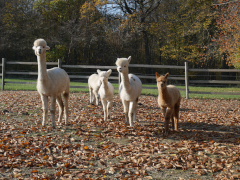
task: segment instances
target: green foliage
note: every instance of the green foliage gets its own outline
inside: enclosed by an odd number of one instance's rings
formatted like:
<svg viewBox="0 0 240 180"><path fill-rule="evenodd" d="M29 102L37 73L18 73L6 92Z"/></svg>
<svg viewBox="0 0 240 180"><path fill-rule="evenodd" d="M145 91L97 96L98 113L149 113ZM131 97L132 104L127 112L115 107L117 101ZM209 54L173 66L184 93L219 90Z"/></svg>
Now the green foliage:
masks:
<svg viewBox="0 0 240 180"><path fill-rule="evenodd" d="M232 58L231 63L238 67L238 49L238 34L238 17L233 12L228 10L233 6L227 5L219 9L212 5L216 2L212 0L146 0L142 1L132 0L128 1L122 0L53 0L38 0L34 1L26 0L10 0L0 4L0 55L10 60L16 60L33 61L35 56L31 48L35 39L43 37L51 48L47 53L48 61L56 61L61 58L67 64L79 64L114 65L116 58L133 56L133 63L146 64L156 64L183 65L183 61L188 61L191 66L202 68L212 68L221 66L221 56L224 51L228 59ZM224 13L231 15L224 19ZM221 14L216 15L216 10ZM152 74L150 70L147 74ZM238 5L236 11L238 12Z"/></svg>
<svg viewBox="0 0 240 180"><path fill-rule="evenodd" d="M165 41L160 48L163 57L171 59L181 64L184 61L200 61L203 53L203 47L209 43L210 39L210 34L213 18L214 12L211 8L211 1L207 0L204 1L200 0L181 0L177 3L173 3L169 2L164 4L167 12L164 13L168 14L164 17L163 26L167 28L163 31L167 34L163 37L161 32L159 39L160 38L165 38L161 41Z"/></svg>
<svg viewBox="0 0 240 180"><path fill-rule="evenodd" d="M47 51L46 55L47 57L47 61L50 62L57 62L59 58L60 60L61 58L62 62L65 62L64 58L66 53L66 46L62 45L56 45L55 47L50 50L52 51Z"/></svg>
<svg viewBox="0 0 240 180"><path fill-rule="evenodd" d="M218 30L218 33L213 38L219 46L218 49L222 59L227 61L228 65L232 65L236 68L240 68L239 51L239 47L240 35L239 31L240 27L240 17L239 19L240 8L239 1L228 1L230 2L216 1L218 2L214 4L214 8L215 8L217 12L216 17L216 22Z"/></svg>

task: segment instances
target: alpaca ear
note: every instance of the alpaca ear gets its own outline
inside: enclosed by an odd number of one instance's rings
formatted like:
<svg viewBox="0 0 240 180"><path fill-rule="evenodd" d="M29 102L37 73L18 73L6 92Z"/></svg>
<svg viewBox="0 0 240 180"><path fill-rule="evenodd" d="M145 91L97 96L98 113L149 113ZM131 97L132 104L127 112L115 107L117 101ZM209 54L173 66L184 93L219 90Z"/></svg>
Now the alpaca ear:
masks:
<svg viewBox="0 0 240 180"><path fill-rule="evenodd" d="M98 75L101 71L102 70L97 69Z"/></svg>
<svg viewBox="0 0 240 180"><path fill-rule="evenodd" d="M46 46L46 50L49 50L51 48L48 46Z"/></svg>
<svg viewBox="0 0 240 180"><path fill-rule="evenodd" d="M157 79L159 76L159 74L156 72L155 74Z"/></svg>
<svg viewBox="0 0 240 180"><path fill-rule="evenodd" d="M170 73L166 73L165 76L165 78L168 78L169 74Z"/></svg>
<svg viewBox="0 0 240 180"><path fill-rule="evenodd" d="M130 64L131 58L131 56L128 57L128 61Z"/></svg>
<svg viewBox="0 0 240 180"><path fill-rule="evenodd" d="M33 46L32 49L35 50L35 46Z"/></svg>
<svg viewBox="0 0 240 180"><path fill-rule="evenodd" d="M119 58L118 57L115 63L117 66L117 62Z"/></svg>
<svg viewBox="0 0 240 180"><path fill-rule="evenodd" d="M108 75L109 76L112 72L112 70L110 69L107 71Z"/></svg>

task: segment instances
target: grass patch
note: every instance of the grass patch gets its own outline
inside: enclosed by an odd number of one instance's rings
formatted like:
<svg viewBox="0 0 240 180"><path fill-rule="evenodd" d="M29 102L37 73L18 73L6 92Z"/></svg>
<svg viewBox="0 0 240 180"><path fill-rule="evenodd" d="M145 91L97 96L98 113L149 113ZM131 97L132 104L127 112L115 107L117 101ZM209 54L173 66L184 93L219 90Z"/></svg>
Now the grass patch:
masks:
<svg viewBox="0 0 240 180"><path fill-rule="evenodd" d="M209 92L225 92L234 93L239 92L240 94L240 88L236 87L199 87L189 86L189 91ZM228 95L208 94L196 94L190 93L189 96L191 98L199 98L218 99L240 99L240 95ZM36 91L36 84L22 84L6 83L4 89L7 90L23 90ZM156 96L159 94L158 93L157 89L143 89L142 92L143 95L149 95ZM6 79L6 81L13 82L36 82L36 80L13 79ZM72 92L87 92L90 90L87 88L70 88L71 93ZM88 86L88 83L76 82L70 82L71 87L72 86ZM143 87L156 87L156 85L154 84L143 84ZM184 91L180 91L182 97L186 97L186 92ZM118 88L118 84L117 83L113 83L114 88ZM184 89L185 89L185 86L177 86L177 88ZM119 90L115 89L115 94L117 94Z"/></svg>

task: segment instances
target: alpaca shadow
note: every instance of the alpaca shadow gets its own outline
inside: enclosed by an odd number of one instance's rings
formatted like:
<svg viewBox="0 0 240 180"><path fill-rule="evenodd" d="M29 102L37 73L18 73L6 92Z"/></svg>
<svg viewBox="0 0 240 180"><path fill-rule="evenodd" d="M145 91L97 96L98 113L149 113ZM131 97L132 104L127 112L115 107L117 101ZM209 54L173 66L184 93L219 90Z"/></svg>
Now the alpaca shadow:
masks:
<svg viewBox="0 0 240 180"><path fill-rule="evenodd" d="M214 143L231 143L236 145L240 145L240 135L239 126L234 126L228 127L230 126L219 125L204 123L196 123L182 122L184 123L179 123L179 131L174 131L170 122L170 127L169 129L170 131L168 136L163 138L175 141L184 140L190 140L198 142L208 141ZM145 121L139 121L138 125L146 127L150 127L154 124L164 127L164 122L160 121L155 122ZM159 130L150 130L153 134L148 136L157 137L163 137L163 133L159 134Z"/></svg>
<svg viewBox="0 0 240 180"><path fill-rule="evenodd" d="M159 113L161 113L161 108L158 106L149 106L147 103L147 105L140 103L138 103L138 106L144 108L146 108L150 110L153 109L151 110L159 109L160 110ZM194 112L197 110L194 109L180 108L180 111L187 112Z"/></svg>
<svg viewBox="0 0 240 180"><path fill-rule="evenodd" d="M149 106L149 104L146 105L141 103L138 103L138 107L145 108L150 110L153 109L151 110L157 109L161 110L162 109L158 106ZM160 110L159 112L161 112Z"/></svg>
<svg viewBox="0 0 240 180"><path fill-rule="evenodd" d="M236 145L240 145L240 126L236 126L231 125L231 126L224 125L212 124L201 122L179 122L179 130L180 131L174 132L172 126L170 122L170 132L167 138L168 139L177 140L181 139L183 140L190 139L198 142L209 141L220 143L231 143ZM152 124L156 124L158 126L164 127L164 121L138 121L138 124L142 126L149 127L153 126L152 125ZM182 108L180 111L185 112L195 112L195 110L193 109L187 109ZM155 132L153 131L156 136L162 136L162 134L160 135L157 131Z"/></svg>
<svg viewBox="0 0 240 180"><path fill-rule="evenodd" d="M200 122L201 123L195 122L197 123L185 122L181 122L183 123L179 123L179 127L180 131L176 132L178 136L178 140L179 139L179 135L183 139L190 139L199 142L210 140L213 143L217 142L218 143L232 143L236 145L239 145L240 141L240 137L239 126L227 126L223 125L211 124ZM176 139L173 135L172 137L170 136L175 133L171 131L171 133L169 137L168 138L172 139Z"/></svg>
<svg viewBox="0 0 240 180"><path fill-rule="evenodd" d="M187 112L195 112L197 110L193 109L181 108L180 107L180 111Z"/></svg>

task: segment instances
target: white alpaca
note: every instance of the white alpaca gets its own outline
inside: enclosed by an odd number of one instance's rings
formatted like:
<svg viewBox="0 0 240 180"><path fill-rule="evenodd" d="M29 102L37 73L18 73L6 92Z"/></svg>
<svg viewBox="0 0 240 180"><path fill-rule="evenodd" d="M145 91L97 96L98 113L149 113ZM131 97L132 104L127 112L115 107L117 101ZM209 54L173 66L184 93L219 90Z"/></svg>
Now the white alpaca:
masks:
<svg viewBox="0 0 240 180"><path fill-rule="evenodd" d="M108 120L106 119L111 119L111 111L113 99L114 93L114 88L110 82L108 82L108 78L112 71L110 68L108 71L103 71L97 70L98 74L99 74L99 78L101 82L101 87L100 85L99 93L103 107L104 113L104 121Z"/></svg>
<svg viewBox="0 0 240 180"><path fill-rule="evenodd" d="M124 105L124 110L126 122L127 124L129 120L129 123L132 128L134 122L136 121L136 115L137 105L138 99L141 93L142 87L142 83L141 81L136 75L132 74L128 74L128 67L129 63L131 60L131 56L127 57L129 58L118 58L116 62L118 72L122 75L121 76L122 81L119 87L120 97L122 99L123 107Z"/></svg>
<svg viewBox="0 0 240 180"><path fill-rule="evenodd" d="M90 104L94 104L93 103L96 98L96 105L100 104L99 103L98 94L99 89L101 85L101 81L99 79L99 75L97 74L93 74L89 77L88 82L90 97Z"/></svg>
<svg viewBox="0 0 240 180"><path fill-rule="evenodd" d="M38 70L37 89L41 97L42 103L43 113L43 117L42 126L46 125L47 116L48 112L48 96L52 97L51 98L51 102L50 109L52 124L53 128L55 128L55 119L56 101L56 99L59 107L59 116L58 121L59 123L62 119L63 113L63 109L64 107L65 124L69 123L68 122L68 102L69 94L70 80L68 75L63 69L59 68L46 69L46 50L49 50L50 48L44 39L37 39L34 43L33 49L35 52L36 57L37 55L38 66ZM64 101L64 106L61 96L62 92L63 93Z"/></svg>

